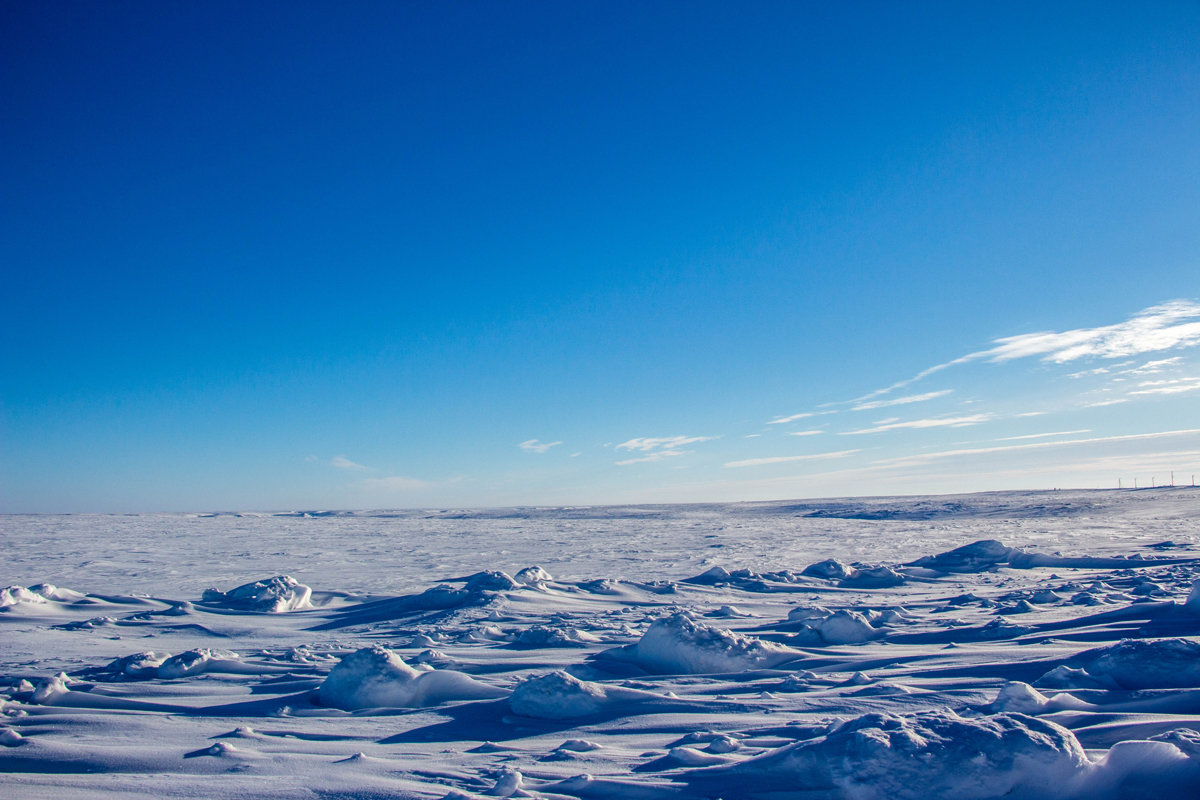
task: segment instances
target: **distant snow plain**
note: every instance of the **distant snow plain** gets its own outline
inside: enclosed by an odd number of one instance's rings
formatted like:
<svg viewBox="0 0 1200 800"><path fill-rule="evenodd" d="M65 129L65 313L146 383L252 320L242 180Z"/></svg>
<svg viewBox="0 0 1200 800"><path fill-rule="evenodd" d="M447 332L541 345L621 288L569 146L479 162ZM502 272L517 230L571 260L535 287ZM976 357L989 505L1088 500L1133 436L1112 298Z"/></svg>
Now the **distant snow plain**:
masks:
<svg viewBox="0 0 1200 800"><path fill-rule="evenodd" d="M293 798L855 798L1192 798L1200 796L1200 589L1200 488L1067 491L702 505L250 514L14 515L0 518L4 558L0 600L0 796L26 798L202 797Z"/></svg>

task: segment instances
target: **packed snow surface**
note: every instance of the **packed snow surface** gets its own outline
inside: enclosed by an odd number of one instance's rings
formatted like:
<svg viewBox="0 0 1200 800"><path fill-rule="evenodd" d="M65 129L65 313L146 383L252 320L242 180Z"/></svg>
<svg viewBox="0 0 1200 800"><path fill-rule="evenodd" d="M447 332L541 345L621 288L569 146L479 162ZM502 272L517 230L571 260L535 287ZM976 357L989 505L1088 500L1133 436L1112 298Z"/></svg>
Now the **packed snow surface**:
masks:
<svg viewBox="0 0 1200 800"><path fill-rule="evenodd" d="M7 516L0 520L0 796L72 798L181 797L296 798L631 798L635 800L884 800L914 798L1049 800L1181 800L1200 796L1200 491L1180 488L1131 491L1013 492L958 496L699 505L399 511Z"/></svg>

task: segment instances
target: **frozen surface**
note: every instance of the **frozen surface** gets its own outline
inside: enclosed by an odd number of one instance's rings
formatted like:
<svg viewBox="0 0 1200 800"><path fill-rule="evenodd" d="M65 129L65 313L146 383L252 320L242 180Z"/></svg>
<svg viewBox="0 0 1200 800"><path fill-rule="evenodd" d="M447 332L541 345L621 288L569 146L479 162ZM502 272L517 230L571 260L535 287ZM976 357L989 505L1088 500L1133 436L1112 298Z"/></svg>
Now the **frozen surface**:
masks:
<svg viewBox="0 0 1200 800"><path fill-rule="evenodd" d="M19 797L470 798L474 797L787 798L1193 798L1200 794L1200 493L1190 488L1132 491L1042 492L715 505L416 511L7 516L0 519L0 795Z"/></svg>

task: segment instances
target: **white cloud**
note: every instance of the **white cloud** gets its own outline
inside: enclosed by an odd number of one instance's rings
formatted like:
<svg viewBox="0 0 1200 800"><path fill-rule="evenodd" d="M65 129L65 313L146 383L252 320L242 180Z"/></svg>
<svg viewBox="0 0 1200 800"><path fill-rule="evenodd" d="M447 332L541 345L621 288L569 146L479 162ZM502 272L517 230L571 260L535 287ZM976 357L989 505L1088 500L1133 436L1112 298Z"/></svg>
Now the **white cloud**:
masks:
<svg viewBox="0 0 1200 800"><path fill-rule="evenodd" d="M1200 377L1150 381L1144 381L1138 384L1139 388L1128 393L1131 395L1170 395L1196 391L1200 390Z"/></svg>
<svg viewBox="0 0 1200 800"><path fill-rule="evenodd" d="M644 463L661 461L668 458L684 455L694 451L689 451L670 449L665 449L652 452L645 456L623 460L615 462L617 466L625 466L640 463Z"/></svg>
<svg viewBox="0 0 1200 800"><path fill-rule="evenodd" d="M841 435L855 435L875 433L901 429L923 429L939 427L965 427L980 424L991 420L994 416L991 412L973 415L901 421L886 420L874 427L858 430L842 432Z"/></svg>
<svg viewBox="0 0 1200 800"><path fill-rule="evenodd" d="M563 444L562 440L546 443L542 443L535 439L531 439L520 443L516 446L527 452L534 453L544 453L556 446Z"/></svg>
<svg viewBox="0 0 1200 800"><path fill-rule="evenodd" d="M1155 439L1167 437L1200 434L1200 429L1184 429L1152 433L1122 435L1013 445L943 451L886 459L874 462L877 465L895 467L900 466L909 467L939 460L964 456L974 456L1010 452L1109 442Z"/></svg>
<svg viewBox="0 0 1200 800"><path fill-rule="evenodd" d="M996 340L994 348L971 355L999 362L1039 355L1045 362L1064 363L1085 357L1121 358L1176 348L1200 345L1200 304L1183 300L1176 300L1143 310L1124 322L1102 327L1077 329L1061 332L1043 332L1007 337Z"/></svg>
<svg viewBox="0 0 1200 800"><path fill-rule="evenodd" d="M814 430L809 430L788 432L787 435L796 436L807 436L818 435L824 433L824 430L812 429Z"/></svg>
<svg viewBox="0 0 1200 800"><path fill-rule="evenodd" d="M821 460L841 458L860 452L858 449L846 450L826 453L792 456L769 457L726 462L723 466L729 468L737 468L789 462Z"/></svg>
<svg viewBox="0 0 1200 800"><path fill-rule="evenodd" d="M330 465L339 469L354 470L366 470L370 468L352 461L343 455L337 455L330 460Z"/></svg>
<svg viewBox="0 0 1200 800"><path fill-rule="evenodd" d="M912 395L886 400L869 401L853 406L851 410L868 410L900 405L923 402L951 394L953 390L945 390L935 391L917 395Z"/></svg>
<svg viewBox="0 0 1200 800"><path fill-rule="evenodd" d="M688 437L684 436L675 436L673 437L643 438L635 438L616 445L616 448L631 451L649 452L658 449L676 449L685 445L713 440L717 437L699 436Z"/></svg>
<svg viewBox="0 0 1200 800"><path fill-rule="evenodd" d="M1082 328L1059 332L1051 331L1017 335L993 340L993 346L926 369L910 378L869 393L849 402L860 405L909 385L949 367L980 360L998 363L1036 356L1045 362L1062 364L1087 357L1110 358L1125 358L1153 352L1200 345L1200 304L1187 300L1176 300L1142 310L1124 322L1092 328Z"/></svg>
<svg viewBox="0 0 1200 800"><path fill-rule="evenodd" d="M1118 398L1114 399L1109 399L1087 403L1084 407L1092 408L1097 407L1102 407L1125 403L1128 402L1128 398Z"/></svg>
<svg viewBox="0 0 1200 800"><path fill-rule="evenodd" d="M1183 356L1177 356L1171 358L1149 361L1139 366L1123 371L1128 374L1151 374L1161 372L1165 367L1181 363Z"/></svg>
<svg viewBox="0 0 1200 800"><path fill-rule="evenodd" d="M830 411L805 412L777 418L769 421L765 424L771 425L784 424L807 418L838 413L835 409Z"/></svg>
<svg viewBox="0 0 1200 800"><path fill-rule="evenodd" d="M416 491L430 488L433 484L429 482L402 476L389 476L389 477L365 479L362 484L367 490L384 491Z"/></svg>
<svg viewBox="0 0 1200 800"><path fill-rule="evenodd" d="M1004 441L1025 440L1058 436L1082 434L1091 432L1092 429L1080 429L1076 430L1044 433L1004 437L997 438L996 441Z"/></svg>

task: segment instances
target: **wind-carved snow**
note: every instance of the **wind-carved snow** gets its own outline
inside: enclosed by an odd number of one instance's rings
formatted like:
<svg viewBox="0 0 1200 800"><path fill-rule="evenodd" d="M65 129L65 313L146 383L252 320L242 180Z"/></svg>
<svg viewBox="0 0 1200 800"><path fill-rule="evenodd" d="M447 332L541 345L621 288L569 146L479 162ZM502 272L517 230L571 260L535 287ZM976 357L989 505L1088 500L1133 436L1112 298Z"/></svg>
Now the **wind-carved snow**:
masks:
<svg viewBox="0 0 1200 800"><path fill-rule="evenodd" d="M17 797L398 797L413 798L555 797L705 800L876 800L914 798L1089 800L1179 799L1200 797L1200 492L1183 488L1132 492L1015 492L932 498L885 498L723 505L187 515L6 517L6 567L0 601L0 795Z"/></svg>

